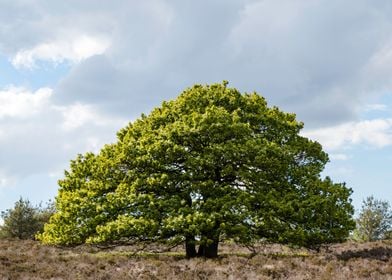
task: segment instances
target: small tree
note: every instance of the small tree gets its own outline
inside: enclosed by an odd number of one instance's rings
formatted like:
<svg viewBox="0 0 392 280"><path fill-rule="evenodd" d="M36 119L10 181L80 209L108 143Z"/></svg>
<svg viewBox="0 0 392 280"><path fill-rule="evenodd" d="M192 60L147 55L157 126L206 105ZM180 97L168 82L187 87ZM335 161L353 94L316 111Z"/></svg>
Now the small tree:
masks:
<svg viewBox="0 0 392 280"><path fill-rule="evenodd" d="M356 221L357 225L356 229L354 233L355 238L362 241L371 241L383 239L387 239L389 236L392 229L392 211L388 202L386 201L375 199L372 195L363 200L361 211L357 220Z"/></svg>
<svg viewBox="0 0 392 280"><path fill-rule="evenodd" d="M36 233L40 232L43 228L45 223L49 221L50 216L54 213L54 203L49 202L46 207L37 206L33 206L30 201L26 199L21 198L15 203L14 208L2 211L1 216L3 219L4 224L0 228L0 234L2 237L6 237L24 239L34 239Z"/></svg>

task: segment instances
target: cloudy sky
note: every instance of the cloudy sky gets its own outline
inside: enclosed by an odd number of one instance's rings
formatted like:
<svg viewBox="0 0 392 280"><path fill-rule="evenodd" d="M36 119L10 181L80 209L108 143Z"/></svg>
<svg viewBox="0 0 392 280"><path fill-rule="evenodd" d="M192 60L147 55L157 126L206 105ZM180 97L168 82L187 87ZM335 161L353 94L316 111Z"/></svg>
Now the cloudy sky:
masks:
<svg viewBox="0 0 392 280"><path fill-rule="evenodd" d="M228 80L231 86L244 91L256 91L265 96L270 104L294 113L306 124L303 134L322 143L331 160L324 173L338 182L346 182L354 191L354 205L359 208L362 198L372 195L392 202L392 44L392 2L388 0L242 0L160 0L128 1L71 0L67 1L39 0L0 0L0 210L10 208L21 195L35 203L55 197L57 189L56 183L77 153L99 150L103 144L115 141L115 132L143 112L147 113L164 100L176 97L183 89L196 83L210 83Z"/></svg>

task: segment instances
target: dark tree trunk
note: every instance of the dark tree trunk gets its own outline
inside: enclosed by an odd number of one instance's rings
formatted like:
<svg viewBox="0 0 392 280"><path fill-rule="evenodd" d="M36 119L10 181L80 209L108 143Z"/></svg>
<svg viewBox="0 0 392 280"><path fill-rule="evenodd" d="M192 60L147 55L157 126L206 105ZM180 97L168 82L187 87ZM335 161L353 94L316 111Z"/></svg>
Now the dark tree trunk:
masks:
<svg viewBox="0 0 392 280"><path fill-rule="evenodd" d="M197 256L196 247L195 248L196 244L195 237L192 235L186 235L185 238L185 242L186 258L193 258ZM192 207L192 200L191 196L185 196L187 203L190 208Z"/></svg>
<svg viewBox="0 0 392 280"><path fill-rule="evenodd" d="M186 257L187 258L193 258L197 256L197 254L195 246L195 238L192 236L187 236L185 241Z"/></svg>
<svg viewBox="0 0 392 280"><path fill-rule="evenodd" d="M218 257L218 240L214 240L212 243L208 244L201 244L199 247L197 255L200 257L210 258L214 258Z"/></svg>

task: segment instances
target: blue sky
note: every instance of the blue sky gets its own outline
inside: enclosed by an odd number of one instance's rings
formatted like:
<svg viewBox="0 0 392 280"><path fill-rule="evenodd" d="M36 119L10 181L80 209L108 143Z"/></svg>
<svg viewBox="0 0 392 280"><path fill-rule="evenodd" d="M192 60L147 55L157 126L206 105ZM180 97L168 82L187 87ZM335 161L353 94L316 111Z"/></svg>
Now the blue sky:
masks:
<svg viewBox="0 0 392 280"><path fill-rule="evenodd" d="M286 111L293 112L305 123L304 135L320 142L329 154L331 160L323 174L330 176L335 182L345 182L354 190L353 203L358 209L363 198L370 195L392 202L391 180L392 146L392 3L388 0L348 0L343 2L335 0L213 0L189 1L185 0L113 1L86 1L0 0L0 211L10 208L21 195L35 203L44 202L56 196L57 182L76 154L91 151L98 151L103 144L115 141L115 132L142 113L146 113L164 100L174 98L184 89L196 83L210 83L228 80L232 86L244 91L256 91L265 96L270 105L275 105Z"/></svg>

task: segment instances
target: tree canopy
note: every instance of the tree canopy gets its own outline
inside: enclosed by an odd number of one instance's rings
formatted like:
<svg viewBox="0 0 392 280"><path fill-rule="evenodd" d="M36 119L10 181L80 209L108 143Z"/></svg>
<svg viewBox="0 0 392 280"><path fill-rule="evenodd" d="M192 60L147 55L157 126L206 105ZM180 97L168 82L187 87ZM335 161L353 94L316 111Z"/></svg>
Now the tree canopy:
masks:
<svg viewBox="0 0 392 280"><path fill-rule="evenodd" d="M230 239L242 244L251 244L257 241L273 242L311 247L326 243L343 241L355 225L352 219L353 210L350 197L352 191L343 184L333 183L331 179L319 176L329 159L320 144L300 135L303 124L296 120L295 114L283 112L276 107L268 107L265 99L256 93L242 94L236 89L227 87L227 81L220 84L196 85L184 91L179 97L156 108L148 115L143 115L117 133L118 142L105 146L98 154L88 153L71 161L70 170L65 172L65 178L59 181L60 188L56 200L56 212L39 237L46 244L117 243L135 241L157 241L184 242L187 256L216 257L220 240Z"/></svg>

